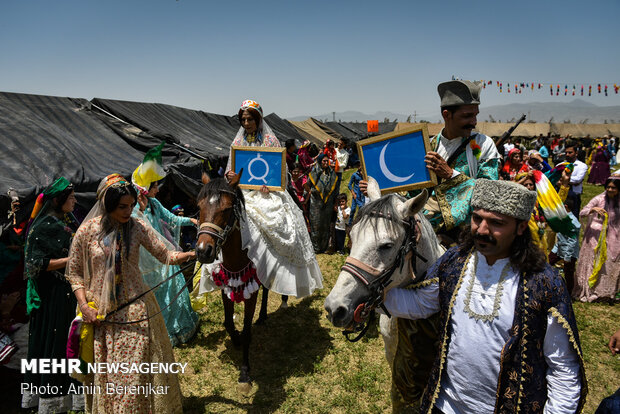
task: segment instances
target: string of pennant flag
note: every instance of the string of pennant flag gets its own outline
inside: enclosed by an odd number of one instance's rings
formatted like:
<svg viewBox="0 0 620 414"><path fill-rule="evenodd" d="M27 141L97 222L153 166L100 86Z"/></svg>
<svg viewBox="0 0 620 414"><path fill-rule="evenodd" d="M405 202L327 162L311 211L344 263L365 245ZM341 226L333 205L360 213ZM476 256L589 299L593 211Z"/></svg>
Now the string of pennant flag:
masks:
<svg viewBox="0 0 620 414"><path fill-rule="evenodd" d="M483 88L490 88L494 87L498 89L500 93L510 93L519 94L526 92L542 91L548 88L549 92L551 96L592 96L592 94L603 94L608 97L613 87L613 93L618 94L620 89L620 85L614 83L613 85L599 83L591 84L559 84L536 82L510 82L487 80L481 80Z"/></svg>

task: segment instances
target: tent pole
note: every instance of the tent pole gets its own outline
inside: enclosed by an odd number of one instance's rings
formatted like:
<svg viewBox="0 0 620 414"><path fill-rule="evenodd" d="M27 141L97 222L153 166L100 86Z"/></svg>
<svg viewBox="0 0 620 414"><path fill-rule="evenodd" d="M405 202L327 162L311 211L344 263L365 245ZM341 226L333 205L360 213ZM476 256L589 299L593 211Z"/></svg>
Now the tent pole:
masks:
<svg viewBox="0 0 620 414"><path fill-rule="evenodd" d="M95 108L113 118L128 125L130 125L129 123L119 118L107 111L100 107L96 105L91 102L91 106L95 107Z"/></svg>

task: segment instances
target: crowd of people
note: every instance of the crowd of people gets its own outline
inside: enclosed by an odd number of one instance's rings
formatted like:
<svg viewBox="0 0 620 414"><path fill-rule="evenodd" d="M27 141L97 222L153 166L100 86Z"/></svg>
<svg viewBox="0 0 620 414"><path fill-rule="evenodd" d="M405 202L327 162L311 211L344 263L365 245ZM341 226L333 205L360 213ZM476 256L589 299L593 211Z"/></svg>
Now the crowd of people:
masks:
<svg viewBox="0 0 620 414"><path fill-rule="evenodd" d="M612 173L617 150L614 136L585 142L567 137L539 137L527 143L518 139L499 142L474 132L478 111L480 86L467 81L451 81L438 85L445 127L431 142L432 149L425 157L426 166L439 178L423 210L443 244L451 250L428 272L429 283L422 289L394 289L385 297L388 310L397 317L414 320L440 313L441 324L436 327L441 346L427 384L434 393L427 392L419 404L430 412L468 412L472 406L489 413L500 404L517 408L521 402L513 393L521 387L525 403L560 407L558 412L573 412L582 406L586 388L578 334L570 300L618 302L620 275L620 174ZM189 341L198 329L197 294L190 291L179 265L196 258L189 239L182 243L182 228L198 226L198 219L185 216L181 204L168 210L156 197L165 173L161 165L161 145L148 152L129 180L116 173L104 177L97 190L95 205L81 223L72 215L76 202L73 184L61 176L42 191L27 222L13 221L2 234L2 286L17 285L17 295L3 297L3 359L18 351L8 336L16 325L29 321L25 358L66 358L67 337L78 312L80 321L93 326L91 359L95 362L174 362L172 347ZM327 141L322 149L306 141L298 148L293 139L286 142L287 191L244 190L245 208L241 228L242 242L260 283L280 294L284 305L289 295L303 297L322 287L322 278L315 254L329 252L346 253L346 239L357 212L368 202L359 160L346 141ZM85 409L89 412L182 412L179 378L172 374L131 374L99 373L71 377L67 374L28 374L25 380L36 385L58 385L67 391L71 382L100 387L110 382L128 387L150 383L168 387L165 394L102 394L22 395L22 407L51 413ZM262 108L255 101L245 101L239 110L240 128L231 145L256 146L281 146L276 136L263 119ZM582 206L583 180L603 188L601 193ZM239 179L229 165L218 173L229 180ZM477 389L470 388L472 366L478 367ZM510 344L505 366L499 364L505 343ZM517 318L532 329L510 328ZM341 183L346 168L354 169L348 183ZM472 338L487 338L476 341L475 358L470 353ZM521 385L508 369L521 371ZM526 306L545 308L527 315ZM13 214L19 207L19 198L13 199ZM559 278L551 265L561 270ZM24 299L20 309L20 290Z"/></svg>
<svg viewBox="0 0 620 414"><path fill-rule="evenodd" d="M357 208L364 205L364 195L359 192L359 182L362 178L360 166L360 162L352 148L345 140L340 140L337 147L334 141L328 139L321 150L307 141L298 149L292 139L286 143L288 169L291 173L288 190L295 198L298 205L303 212L310 234L313 247L315 253L336 252L344 255L346 235L353 221ZM352 204L348 208L348 195L340 192L344 170L350 167L357 169L348 183L348 188L351 194Z"/></svg>
<svg viewBox="0 0 620 414"><path fill-rule="evenodd" d="M529 149L521 145L519 140L503 143L505 156L499 179L511 180L538 192L540 202L536 204L529 225L533 240L545 253L550 262L561 269L572 297L581 301L617 301L620 287L620 271L616 264L619 248L618 188L620 184L620 172L612 174L612 160L615 156L615 138L607 136L597 140L579 141L568 137L537 138L530 143ZM590 184L603 187L603 191L589 201L587 205L582 206L583 183L585 179ZM584 227L583 240L580 246L579 239L582 222ZM541 202L549 204L546 211L541 206ZM553 153L553 160L548 160L548 153ZM606 258L602 257L603 251L607 252Z"/></svg>
<svg viewBox="0 0 620 414"><path fill-rule="evenodd" d="M444 129L431 140L431 150L425 156L426 167L437 175L439 184L430 190L430 197L423 210L447 251L422 277L422 281L409 288L398 288L387 291L384 304L391 315L399 317L396 355L406 355L406 366L393 367L392 403L395 411L418 410L425 413L493 412L580 412L585 401L587 385L578 333L571 300L618 302L619 275L616 269L617 191L620 176L611 173L609 161L615 150L615 139L608 137L595 142L539 137L525 147L520 140L501 142L474 131L480 98L481 85L474 82L455 80L438 85ZM605 190L582 208L583 181L595 160L604 164L596 169L604 178ZM410 350L413 337L417 342L438 343L438 347ZM618 339L613 336L608 346L614 353ZM579 243L580 221L584 224L583 242ZM361 187L364 192L368 184L362 181Z"/></svg>

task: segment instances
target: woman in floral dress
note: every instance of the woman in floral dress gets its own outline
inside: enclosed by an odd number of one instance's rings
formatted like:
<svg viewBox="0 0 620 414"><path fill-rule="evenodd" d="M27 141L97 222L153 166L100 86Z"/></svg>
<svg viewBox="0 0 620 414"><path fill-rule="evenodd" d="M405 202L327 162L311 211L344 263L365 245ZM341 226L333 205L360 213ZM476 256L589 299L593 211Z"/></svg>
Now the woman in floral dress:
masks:
<svg viewBox="0 0 620 414"><path fill-rule="evenodd" d="M98 202L76 233L71 249L66 274L75 295L85 323L94 323L94 363L174 363L171 344L154 294L150 292L136 300L132 300L148 290L139 269L139 250L141 245L162 263L177 264L193 258L196 253L168 251L150 226L143 221L130 217L138 195L131 184L118 174L112 174L103 180L97 191ZM86 394L86 408L88 412L121 414L159 412L182 413L180 388L176 374L154 373L109 373L87 374L80 379L95 392ZM123 392L108 392L108 382ZM165 391L161 394L146 392L150 388ZM111 313L126 303L131 303L117 312Z"/></svg>

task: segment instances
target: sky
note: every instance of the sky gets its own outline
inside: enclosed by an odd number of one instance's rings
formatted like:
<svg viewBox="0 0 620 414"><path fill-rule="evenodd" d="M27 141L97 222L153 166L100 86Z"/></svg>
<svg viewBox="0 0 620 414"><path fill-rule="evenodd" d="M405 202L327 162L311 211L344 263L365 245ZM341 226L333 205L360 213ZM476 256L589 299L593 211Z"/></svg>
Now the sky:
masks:
<svg viewBox="0 0 620 414"><path fill-rule="evenodd" d="M572 85L594 85L593 96L582 98L600 106L620 105L620 94L614 94L613 84L620 84L620 39L616 21L620 11L620 0L589 1L469 1L313 1L103 0L2 0L0 7L0 91L84 98L101 98L162 103L221 114L234 115L244 99L256 99L267 113L274 112L283 117L314 115L351 110L372 114L380 110L417 115L418 119L439 120L438 83L452 78L503 81L503 93L495 86L482 91L481 107L519 102L571 102ZM545 88L506 94L507 82L541 82ZM550 97L548 83L561 84L561 95ZM610 86L608 97L595 93L598 82ZM564 84L569 84L568 97L563 96Z"/></svg>

